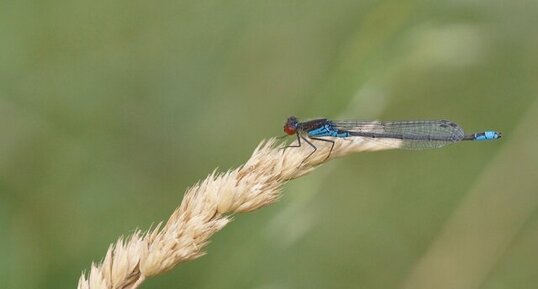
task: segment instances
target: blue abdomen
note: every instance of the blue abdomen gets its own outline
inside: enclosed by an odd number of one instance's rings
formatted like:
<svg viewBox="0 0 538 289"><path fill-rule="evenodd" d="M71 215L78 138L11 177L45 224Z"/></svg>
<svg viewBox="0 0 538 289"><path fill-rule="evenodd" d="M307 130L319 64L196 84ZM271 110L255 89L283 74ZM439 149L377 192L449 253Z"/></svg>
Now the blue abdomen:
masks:
<svg viewBox="0 0 538 289"><path fill-rule="evenodd" d="M483 141L499 139L501 136L502 135L498 132L494 131L487 131L480 133L476 133L474 136L474 140L479 141Z"/></svg>

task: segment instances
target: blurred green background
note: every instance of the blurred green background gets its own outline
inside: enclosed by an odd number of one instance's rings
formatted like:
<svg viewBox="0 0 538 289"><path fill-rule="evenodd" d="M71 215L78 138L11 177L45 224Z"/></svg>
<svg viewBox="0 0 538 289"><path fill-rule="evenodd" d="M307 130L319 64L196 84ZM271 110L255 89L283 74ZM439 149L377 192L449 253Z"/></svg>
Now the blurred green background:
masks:
<svg viewBox="0 0 538 289"><path fill-rule="evenodd" d="M538 53L538 1L92 1L1 1L0 15L0 288L75 288L81 272L103 257L108 244L138 228L145 229L168 217L181 200L184 189L218 167L224 170L243 164L261 139L281 135L286 116L373 119L452 119L471 132L494 128L504 133L502 141L488 143L466 143L429 151L389 151L358 154L334 161L285 186L281 202L254 213L240 215L213 238L206 256L144 283L143 288L413 288L538 288Z"/></svg>

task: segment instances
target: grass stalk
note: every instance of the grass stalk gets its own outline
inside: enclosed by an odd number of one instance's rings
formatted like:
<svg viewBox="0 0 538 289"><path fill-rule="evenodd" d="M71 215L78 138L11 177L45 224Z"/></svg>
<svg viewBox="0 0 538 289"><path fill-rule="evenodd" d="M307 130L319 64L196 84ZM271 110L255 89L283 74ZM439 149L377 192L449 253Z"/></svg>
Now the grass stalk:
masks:
<svg viewBox="0 0 538 289"><path fill-rule="evenodd" d="M358 138L352 139L335 139L335 145L330 157L326 159L330 145L320 143L316 152L303 162L306 156L312 152L312 147L305 145L301 147L282 149L284 144L277 144L275 139L261 142L247 162L238 168L222 173L213 172L205 179L188 188L181 203L166 222L144 232L138 230L128 238L120 237L115 243L111 244L102 262L92 264L88 272L81 275L77 289L98 289L113 288L132 289L137 288L148 278L167 272L177 265L197 258L205 254L204 248L213 234L220 230L229 222L234 214L253 211L273 203L279 199L281 187L285 182L303 176L330 159L361 151L369 151L393 148L398 144L363 142Z"/></svg>

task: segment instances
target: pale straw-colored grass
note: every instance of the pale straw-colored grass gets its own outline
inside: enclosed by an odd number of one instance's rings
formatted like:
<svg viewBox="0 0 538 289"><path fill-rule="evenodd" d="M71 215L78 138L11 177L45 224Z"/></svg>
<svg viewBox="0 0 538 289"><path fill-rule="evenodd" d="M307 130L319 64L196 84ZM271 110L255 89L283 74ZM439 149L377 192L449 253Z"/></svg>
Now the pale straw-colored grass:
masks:
<svg viewBox="0 0 538 289"><path fill-rule="evenodd" d="M103 261L97 264L92 264L91 269L79 278L78 289L130 288L138 288L145 279L166 272L181 263L195 259L203 255L203 250L212 235L221 229L229 222L232 215L236 213L253 211L275 202L280 197L280 189L285 182L303 176L328 160L355 152L388 149L398 147L399 143L382 143L364 142L358 137L348 139L335 139L335 145L330 158L326 159L331 144L317 141L318 150L304 162L305 157L312 152L312 147L303 143L303 147L282 149L283 144L276 144L276 139L261 142L247 162L238 168L224 173L213 172L204 180L187 189L182 202L165 224L144 232L138 231L128 238L120 237L117 242L110 246Z"/></svg>

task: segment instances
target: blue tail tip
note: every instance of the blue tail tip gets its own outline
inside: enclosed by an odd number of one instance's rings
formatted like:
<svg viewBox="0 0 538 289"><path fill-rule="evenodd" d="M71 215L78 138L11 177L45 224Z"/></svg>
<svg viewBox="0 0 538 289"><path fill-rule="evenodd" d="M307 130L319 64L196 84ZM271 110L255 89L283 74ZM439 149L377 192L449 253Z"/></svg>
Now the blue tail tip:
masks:
<svg viewBox="0 0 538 289"><path fill-rule="evenodd" d="M475 140L480 141L493 140L501 138L502 135L501 132L493 131L486 131L484 132L475 134Z"/></svg>

